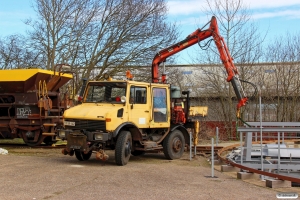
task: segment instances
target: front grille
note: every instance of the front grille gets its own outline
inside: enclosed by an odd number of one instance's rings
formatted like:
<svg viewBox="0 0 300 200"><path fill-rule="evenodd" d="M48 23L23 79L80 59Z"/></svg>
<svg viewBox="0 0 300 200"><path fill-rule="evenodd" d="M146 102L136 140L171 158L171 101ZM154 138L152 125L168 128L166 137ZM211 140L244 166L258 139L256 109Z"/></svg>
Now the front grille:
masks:
<svg viewBox="0 0 300 200"><path fill-rule="evenodd" d="M70 126L66 125L65 127L66 129L81 130L83 129L88 130L100 130L104 131L106 130L106 126L105 121L91 120L87 120L69 119L65 119L66 121L75 122L75 126Z"/></svg>

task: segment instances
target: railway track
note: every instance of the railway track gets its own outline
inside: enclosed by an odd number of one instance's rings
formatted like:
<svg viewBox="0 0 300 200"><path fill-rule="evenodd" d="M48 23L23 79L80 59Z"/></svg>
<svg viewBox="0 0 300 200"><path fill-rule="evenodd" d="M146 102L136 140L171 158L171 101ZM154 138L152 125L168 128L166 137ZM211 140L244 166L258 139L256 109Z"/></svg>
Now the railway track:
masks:
<svg viewBox="0 0 300 200"><path fill-rule="evenodd" d="M197 152L207 153L211 153L211 146L197 146L196 149ZM215 153L222 149L224 147L222 146L214 146L214 151Z"/></svg>
<svg viewBox="0 0 300 200"><path fill-rule="evenodd" d="M238 168L245 171L258 174L265 176L271 177L275 179L291 181L293 183L300 183L300 179L295 177L278 174L251 168L231 161L226 158L225 155L226 155L235 148L241 145L239 144L235 144L230 146L224 147L222 148L217 151L217 155L218 159L227 164ZM263 143L265 144L269 143L273 143L276 141L264 141ZM255 144L255 143L256 142L252 143Z"/></svg>
<svg viewBox="0 0 300 200"><path fill-rule="evenodd" d="M29 148L62 148L66 147L66 144L60 144L46 145L44 144L36 146L28 146L27 144L21 143L0 143L0 148L3 147L12 147ZM211 146L197 146L196 149L196 151L201 153L210 154L211 152ZM214 148L214 152L216 153L224 147L222 146L215 146ZM152 151L148 151L152 153L159 152L161 151L159 150L154 150ZM188 149L189 151L189 148Z"/></svg>
<svg viewBox="0 0 300 200"><path fill-rule="evenodd" d="M6 147L13 148L39 148L50 149L63 148L67 145L63 144L57 144L49 145L45 145L41 144L43 145L31 146L26 145L28 144L16 143L0 143L0 148L8 148Z"/></svg>

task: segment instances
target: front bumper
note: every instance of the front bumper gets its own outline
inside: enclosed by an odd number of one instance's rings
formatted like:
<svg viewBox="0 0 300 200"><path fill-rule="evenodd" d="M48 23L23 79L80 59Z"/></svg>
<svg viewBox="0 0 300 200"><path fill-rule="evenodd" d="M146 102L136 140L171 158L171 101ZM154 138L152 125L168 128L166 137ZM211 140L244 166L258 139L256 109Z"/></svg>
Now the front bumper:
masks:
<svg viewBox="0 0 300 200"><path fill-rule="evenodd" d="M82 135L86 135L87 139L87 141L100 142L105 142L112 139L112 134L110 133L99 131L84 131L83 133L81 132L77 132L67 129L61 129L59 130L58 131L58 137L62 139L68 138L68 135Z"/></svg>

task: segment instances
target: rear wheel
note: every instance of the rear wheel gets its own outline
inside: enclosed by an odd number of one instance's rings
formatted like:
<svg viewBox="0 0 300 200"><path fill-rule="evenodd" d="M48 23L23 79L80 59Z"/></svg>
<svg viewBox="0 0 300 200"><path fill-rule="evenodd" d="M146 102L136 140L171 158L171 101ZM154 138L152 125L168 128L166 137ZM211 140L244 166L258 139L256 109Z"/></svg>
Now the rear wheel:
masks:
<svg viewBox="0 0 300 200"><path fill-rule="evenodd" d="M173 131L167 135L168 136L164 139L163 146L163 151L166 158L170 160L182 158L180 157L183 155L185 144L185 140L183 135L181 131L177 130L175 130Z"/></svg>
<svg viewBox="0 0 300 200"><path fill-rule="evenodd" d="M130 158L131 153L132 141L131 133L128 131L121 131L118 137L116 145L115 154L115 158L116 164L122 166L127 164Z"/></svg>
<svg viewBox="0 0 300 200"><path fill-rule="evenodd" d="M84 161L89 160L92 154L92 151L91 151L86 154L82 152L79 150L75 150L75 154L76 158L80 161Z"/></svg>

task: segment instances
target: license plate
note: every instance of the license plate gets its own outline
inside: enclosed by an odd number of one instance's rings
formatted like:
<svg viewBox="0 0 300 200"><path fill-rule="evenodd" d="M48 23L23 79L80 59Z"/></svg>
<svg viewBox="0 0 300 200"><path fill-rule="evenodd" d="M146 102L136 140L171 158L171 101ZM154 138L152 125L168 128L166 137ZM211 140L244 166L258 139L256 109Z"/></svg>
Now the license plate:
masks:
<svg viewBox="0 0 300 200"><path fill-rule="evenodd" d="M67 126L75 126L75 122L69 121L64 121L64 125Z"/></svg>
<svg viewBox="0 0 300 200"><path fill-rule="evenodd" d="M70 149L80 149L82 147L77 145L76 145L72 145L71 144Z"/></svg>

